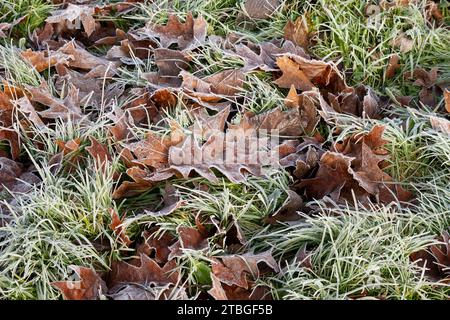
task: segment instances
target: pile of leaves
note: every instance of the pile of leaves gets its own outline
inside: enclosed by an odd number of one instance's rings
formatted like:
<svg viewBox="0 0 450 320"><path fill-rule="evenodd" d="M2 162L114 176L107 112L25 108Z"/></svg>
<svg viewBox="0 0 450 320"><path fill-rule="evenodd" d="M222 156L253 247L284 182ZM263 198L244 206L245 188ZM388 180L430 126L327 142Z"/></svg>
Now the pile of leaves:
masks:
<svg viewBox="0 0 450 320"><path fill-rule="evenodd" d="M194 209L180 193L180 185L186 186L190 193L208 192L211 184L231 183L237 186L245 186L251 181L269 179L273 170L286 173L289 186L276 199L276 209L257 218L256 223L264 229L299 223L304 215L315 215L317 200L326 205L371 206L397 204L407 207L414 205L415 196L386 172L390 155L386 145L390 142L383 137L385 127L379 124L358 132L342 135L340 116L377 120L392 116L394 108L405 107L417 100L441 113L430 120L433 127L449 135L450 92L439 78L439 70L416 69L403 77L421 89L418 97L382 96L366 85L348 86L341 66L312 55L310 49L312 34L306 16L301 16L285 24L283 37L257 43L236 33L215 35L204 16L190 13L180 16L169 12L165 21L145 21L137 25L119 25L120 18L139 11L139 1L100 3L92 1L55 1L53 10L40 27L28 33L25 47L13 45L18 37L17 28L26 18L0 24L0 35L26 66L34 71L37 82L22 81L5 66L1 66L0 116L1 124L0 174L1 190L5 192L2 219L3 226L16 223L10 209L16 205L11 194L27 195L43 183L41 165L49 166L52 174L69 176L93 163L97 171L111 174L113 201L103 222L112 240L120 249L113 248L104 235L89 238L100 254L109 255L107 267L96 264L70 266L79 279L52 281L53 290L59 290L65 299L272 299L272 293L264 279L284 272L284 261L274 259L272 249L259 251L249 245L249 234L235 216L226 217L227 224L198 207ZM443 246L434 246L411 255L411 259L426 261L432 281L449 281L450 255L448 233L443 233ZM251 102L249 81L257 76L285 99L267 110L251 111L244 107ZM244 20L248 22L268 19L278 1L246 0ZM101 121L100 134L74 135L44 142L37 133L49 132L62 125L74 126L85 132ZM277 143L269 143L259 150L251 150L244 144L263 132L277 135ZM206 49L231 62L225 68L215 71L213 63L203 60ZM186 222L169 231L164 229L164 220L182 214ZM225 135L238 138L245 143L232 151L220 143ZM398 61L394 55L386 66L386 73L389 78L398 71ZM185 267L193 256L201 256L187 272ZM33 159L29 149L41 151L42 159ZM224 154L234 155L235 163L224 162ZM263 161L274 154L278 156L276 162ZM257 161L248 161L253 152L258 153ZM306 250L301 260L304 266L307 259ZM186 120L175 117L180 111ZM433 7L436 17L440 9ZM145 201L150 194L153 201Z"/></svg>

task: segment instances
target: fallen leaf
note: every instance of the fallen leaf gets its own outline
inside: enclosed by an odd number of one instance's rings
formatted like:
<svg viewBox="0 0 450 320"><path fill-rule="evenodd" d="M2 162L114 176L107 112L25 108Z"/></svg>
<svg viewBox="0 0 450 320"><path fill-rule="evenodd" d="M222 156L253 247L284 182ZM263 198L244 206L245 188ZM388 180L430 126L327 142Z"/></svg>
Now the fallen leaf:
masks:
<svg viewBox="0 0 450 320"><path fill-rule="evenodd" d="M124 215L121 220L119 216L119 215L115 209L110 208L109 210L111 217L111 223L109 226L113 231L120 241L128 247L132 242L128 236L127 237L125 226L124 228L123 222L126 216Z"/></svg>
<svg viewBox="0 0 450 320"><path fill-rule="evenodd" d="M249 290L249 283L246 277L250 276L255 280L259 278L260 274L260 263L264 263L268 267L275 272L279 272L279 268L270 251L266 251L258 254L247 253L242 255L232 255L222 256L212 264L212 273L220 282L230 286L235 285Z"/></svg>
<svg viewBox="0 0 450 320"><path fill-rule="evenodd" d="M175 270L176 264L174 259L161 267L152 259L141 253L139 261L139 266L133 265L123 261L114 261L111 266L111 270L108 274L107 279L108 288L113 291L120 285L131 283L142 284L149 284L153 283L158 284L176 284L180 274Z"/></svg>
<svg viewBox="0 0 450 320"><path fill-rule="evenodd" d="M21 165L13 160L4 157L0 157L0 192L5 187L9 189L11 189L14 185L16 183L16 179L20 177L22 173L22 169Z"/></svg>
<svg viewBox="0 0 450 320"><path fill-rule="evenodd" d="M387 68L386 67L385 77L388 79L392 78L396 75L395 74L401 67L399 63L400 59L399 55L395 54L389 58L389 62Z"/></svg>
<svg viewBox="0 0 450 320"><path fill-rule="evenodd" d="M450 121L444 118L435 116L430 116L430 120L432 128L437 131L439 131L450 136Z"/></svg>
<svg viewBox="0 0 450 320"><path fill-rule="evenodd" d="M94 269L78 266L70 266L71 269L73 269L80 279L79 281L66 281L52 282L51 285L60 290L65 300L96 300L100 298L101 294L106 292L106 286L104 282L97 274Z"/></svg>
<svg viewBox="0 0 450 320"><path fill-rule="evenodd" d="M449 114L450 112L450 89L445 89L444 92L444 99L445 109Z"/></svg>
<svg viewBox="0 0 450 320"><path fill-rule="evenodd" d="M180 50L191 50L196 48L205 42L207 31L207 21L201 16L194 19L192 13L188 13L183 24L176 15L170 14L166 25L150 24L143 28L136 31L136 34L140 35L140 39L148 38L153 39L158 38L161 47L166 48L173 44L176 44Z"/></svg>
<svg viewBox="0 0 450 320"><path fill-rule="evenodd" d="M306 58L310 58L301 47L295 45L290 41L284 41L283 45L279 47L270 42L264 42L254 46L259 50L257 52L248 46L243 44L239 44L235 46L235 54L240 58L244 60L244 67L240 70L243 72L251 71L256 69L260 69L268 72L273 71L277 71L278 67L276 63L277 56L282 54L289 53Z"/></svg>
<svg viewBox="0 0 450 320"><path fill-rule="evenodd" d="M135 251L139 254L144 254L148 256L152 256L152 251L154 251L154 255L155 259L158 263L165 263L169 260L169 256L171 252L170 246L174 244L176 240L169 232L165 232L160 235L156 233L157 228L153 228L153 229L145 231L143 235L144 242L139 245Z"/></svg>
<svg viewBox="0 0 450 320"><path fill-rule="evenodd" d="M403 53L407 53L411 51L414 48L415 42L414 40L409 38L405 33L402 32L394 38L391 42L391 45L396 48L400 48L398 49Z"/></svg>
<svg viewBox="0 0 450 320"><path fill-rule="evenodd" d="M262 286L257 286L251 289L245 289L241 287L235 285L233 286L229 286L220 282L220 280L213 274L211 274L212 288L207 292L216 300L267 300L271 299L270 290L269 288Z"/></svg>
<svg viewBox="0 0 450 320"><path fill-rule="evenodd" d="M411 253L410 258L412 262L413 262L425 270L425 275L430 278L434 281L441 281L445 283L450 283L450 235L448 231L443 231L441 237L438 238L439 244L434 244L422 250L415 252Z"/></svg>
<svg viewBox="0 0 450 320"><path fill-rule="evenodd" d="M345 82L332 66L331 64L318 60L310 60L300 56L289 54L284 54L276 59L278 67L282 70L282 76L273 82L282 88L289 88L293 85L297 90L306 91L311 90L316 87L323 89L333 86L333 91L341 91L347 87Z"/></svg>
<svg viewBox="0 0 450 320"><path fill-rule="evenodd" d="M298 17L294 22L290 20L287 22L284 28L284 38L291 41L295 44L305 49L309 49L310 37L310 29L307 16L303 15Z"/></svg>
<svg viewBox="0 0 450 320"><path fill-rule="evenodd" d="M49 50L45 51L33 51L29 48L28 50L21 52L21 56L31 64L35 68L37 72L41 72L45 70L58 64L66 64L70 57L64 54L56 52L53 52Z"/></svg>
<svg viewBox="0 0 450 320"><path fill-rule="evenodd" d="M102 144L96 139L90 135L89 139L91 144L89 147L86 147L86 151L102 166L111 161L112 161L112 158L106 146Z"/></svg>
<svg viewBox="0 0 450 320"><path fill-rule="evenodd" d="M63 100L58 98L53 97L47 84L44 82L38 87L26 86L27 91L31 94L30 100L49 107L49 109L37 112L41 117L49 119L61 119L66 121L70 119L75 122L79 121L83 118L83 114L80 108L79 91L74 85L69 86L67 95Z"/></svg>
<svg viewBox="0 0 450 320"><path fill-rule="evenodd" d="M171 252L169 256L169 260L182 255L184 249L201 251L209 248L208 240L195 228L184 226L180 226L176 229L179 237L179 240L173 244L170 248Z"/></svg>
<svg viewBox="0 0 450 320"><path fill-rule="evenodd" d="M245 0L243 4L243 8L246 15L252 19L267 19L273 14L280 4L280 0Z"/></svg>
<svg viewBox="0 0 450 320"><path fill-rule="evenodd" d="M88 70L88 73L84 76L87 78L101 78L110 77L117 72L116 67L117 64L100 57L98 57L90 53L78 45L77 45L75 41L71 41L58 49L58 52L71 56L71 58L66 64L71 68L75 68L79 69Z"/></svg>
<svg viewBox="0 0 450 320"><path fill-rule="evenodd" d="M58 34L65 30L70 30L81 29L82 25L88 37L94 32L96 25L95 20L93 16L94 12L94 8L89 6L82 6L69 3L67 8L59 10L55 10L52 16L48 17L45 21L48 23L53 24Z"/></svg>

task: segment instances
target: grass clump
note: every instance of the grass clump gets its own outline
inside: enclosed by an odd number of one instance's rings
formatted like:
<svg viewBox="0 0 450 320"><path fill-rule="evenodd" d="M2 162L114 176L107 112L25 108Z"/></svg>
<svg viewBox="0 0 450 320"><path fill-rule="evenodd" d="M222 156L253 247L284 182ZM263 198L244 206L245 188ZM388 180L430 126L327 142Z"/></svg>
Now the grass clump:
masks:
<svg viewBox="0 0 450 320"><path fill-rule="evenodd" d="M339 1L331 0L320 0L316 2L308 2L307 9L311 16L316 33L312 51L319 56L337 60L341 58L344 69L351 75L350 84L364 83L383 93L386 87L408 95L412 89L404 83L402 74L419 66L426 68L437 67L442 73L441 77L445 80L449 77L449 57L447 51L450 41L450 37L446 27L431 23L426 16L426 1L411 3L404 7L396 7L385 9L366 1L354 0ZM385 79L384 74L389 59L392 54L400 54L402 69L393 79ZM399 47L395 42L399 42L403 37L408 45L409 49Z"/></svg>
<svg viewBox="0 0 450 320"><path fill-rule="evenodd" d="M104 180L100 177L95 178L81 173L73 176L74 182L60 177L56 179L48 169L44 169L40 171L43 183L29 195L21 197L17 196L15 205L8 205L12 218L8 224L0 229L0 292L2 297L8 299L54 299L59 297L59 292L52 287L49 283L67 278L69 274L68 265L93 266L104 269L108 267L107 257L96 250L92 241L108 236L107 227L110 217L107 208L111 206L109 191L104 189L110 182ZM111 237L111 242L116 241Z"/></svg>
<svg viewBox="0 0 450 320"><path fill-rule="evenodd" d="M356 298L405 299L443 299L448 296L450 288L444 284L431 283L424 277L421 269L409 259L410 254L436 242L433 234L429 232L428 222L416 218L414 212L394 207L374 207L366 209L360 208L338 207L330 209L321 208L319 214L312 217L305 217L304 223L281 229L277 232L268 233L260 239L280 254L287 257L306 245L311 248L311 270L298 262L289 263L280 276L273 279L272 283L275 296L281 299L343 299Z"/></svg>
<svg viewBox="0 0 450 320"><path fill-rule="evenodd" d="M0 19L2 22L13 23L22 18L25 19L14 27L14 29L20 35L24 36L31 32L38 27L41 26L50 13L54 6L51 1L45 0L0 0Z"/></svg>

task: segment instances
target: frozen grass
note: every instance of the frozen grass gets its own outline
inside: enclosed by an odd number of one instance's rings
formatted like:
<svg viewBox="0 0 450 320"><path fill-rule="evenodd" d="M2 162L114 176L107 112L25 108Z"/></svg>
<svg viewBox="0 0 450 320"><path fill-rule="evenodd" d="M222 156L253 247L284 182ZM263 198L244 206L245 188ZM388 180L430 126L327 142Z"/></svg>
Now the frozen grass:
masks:
<svg viewBox="0 0 450 320"><path fill-rule="evenodd" d="M59 292L50 286L51 282L66 278L69 274L68 265L95 266L101 268L108 268L108 257L102 256L95 248L91 241L98 240L102 237L108 237L107 227L110 220L110 215L107 209L112 206L111 190L112 180L98 170L82 171L73 174L70 179L59 176L55 177L48 167L43 167L38 171L43 179L42 185L29 195L16 197L17 203L9 208L13 216L12 221L4 227L0 228L1 242L0 263L0 294L3 298L14 299L53 299L59 297ZM114 237L110 237L111 244L115 242Z"/></svg>
<svg viewBox="0 0 450 320"><path fill-rule="evenodd" d="M433 243L436 236L450 227L450 138L430 128L429 117L434 111L420 106L420 110L395 108L396 118L378 121L342 116L337 120L342 133L339 137L331 136L325 124L320 132L331 142L355 132L368 131L378 122L386 125L385 137L390 155L387 172L416 194L415 204L405 209L397 205L363 208L356 206L325 208L322 202L313 213L293 225L266 226L264 219L279 208L287 196L289 177L284 171L272 172L267 179L253 177L240 185L224 180L214 184L199 178L172 181L186 205L167 216L158 218L140 215L141 211L161 204L164 185L119 203L113 201L113 172L122 170L119 160L114 159L106 171L98 170L85 151L90 135L104 143L108 142L106 128L110 121L102 109L87 125L59 122L45 130L33 127L21 132L21 137L28 155L35 163L43 182L30 195L16 195L16 202L8 205L14 217L11 222L0 230L0 297L13 299L58 298L58 294L48 283L69 277L68 265L75 264L106 269L111 260L123 259L131 254L116 239L109 228L111 207L128 216L125 222L129 236L134 240L139 238L143 229L150 224L160 225L160 231L175 234L179 225L195 227L195 218L199 213L205 220L214 219L225 233L238 223L248 241L248 249L271 249L285 270L281 275L264 280L278 299L345 299L368 295L374 297L396 299L445 299L450 294L449 287L428 282L419 267L409 260L409 254ZM169 12L184 18L188 12L205 17L209 24L208 34L225 35L233 33L244 39L256 42L282 37L285 22L307 11L316 32L312 53L327 59L342 60L344 68L352 71L349 82L372 85L379 91L408 94L418 90L402 80L401 71L392 80L383 79L384 70L390 55L399 52L390 43L401 31L414 38L414 47L410 52L400 53L403 73L417 66L428 67L439 66L443 80L449 78L450 65L447 50L450 44L447 28L429 25L423 18L423 2L405 9L392 9L381 13L378 28L370 28L364 13L365 1L355 0L283 1L271 17L265 20L247 20L242 1L197 0L181 1L158 0L141 4L131 13L113 18L117 26L136 28L148 22L165 23ZM211 258L226 253L223 249L224 232L210 238L210 248L204 251L184 250L178 261L190 298L209 288ZM239 110L260 113L282 105L286 93L276 88L268 74L259 71L247 74L245 84L236 102ZM11 85L37 85L50 79L31 70L12 44L0 45L0 76ZM226 52L211 41L192 54L193 73L203 76L242 66L242 61ZM11 21L24 14L29 16L26 27L20 26L18 32L29 32L43 21L50 10L48 2L37 0L8 1L0 0L0 8L9 8L7 14L0 9L4 21ZM47 161L59 150L54 140L68 141L79 137L82 142L76 156L80 158L79 168L74 170L69 161L64 162L57 175L51 174ZM137 66L123 68L115 81L131 87L145 87L147 83L142 74L157 70L150 58L140 62L136 57ZM184 129L193 123L182 102L164 111L165 118L176 122ZM304 246L311 250L313 270L309 270L292 261L295 253ZM132 128L136 137L143 137L148 130L163 135L168 131L156 125L149 128ZM112 248L100 255L93 243L101 240ZM444 15L449 10L443 6Z"/></svg>
<svg viewBox="0 0 450 320"><path fill-rule="evenodd" d="M450 288L442 284L431 283L424 278L422 270L410 261L409 254L435 242L434 237L428 230L427 221L417 219L415 213L407 211L403 212L397 207L380 207L367 210L344 208L322 209L320 213L311 217L306 217L304 223L267 234L266 242L281 254L294 253L303 246L314 245L310 256L313 269L309 269L296 262L288 263L282 275L272 280L273 290L278 299L338 299L361 298L400 299L444 299L448 296Z"/></svg>
<svg viewBox="0 0 450 320"><path fill-rule="evenodd" d="M54 7L51 1L43 0L0 0L0 21L5 22L12 23L23 17L25 17L23 21L13 28L21 35L24 36L31 32L42 24Z"/></svg>
<svg viewBox="0 0 450 320"><path fill-rule="evenodd" d="M316 32L315 41L312 51L319 56L336 60L341 59L345 69L351 74L350 84L364 83L384 93L386 87L407 95L413 89L404 83L402 74L419 66L427 68L436 67L443 73L442 80L449 79L450 61L447 48L450 44L450 36L446 27L433 25L426 19L425 11L426 1L411 2L407 7L383 10L379 9L372 12L366 12L367 1L355 0L336 1L332 0L309 1L307 11L309 12ZM400 55L402 68L394 79L384 79L384 73L390 56L396 53ZM394 47L393 41L403 34L413 42L411 50L403 53L398 47Z"/></svg>
<svg viewBox="0 0 450 320"><path fill-rule="evenodd" d="M20 86L27 85L38 86L43 80L42 76L33 68L20 56L19 49L12 44L0 45L0 79L2 82L5 81L10 85L17 86L22 87Z"/></svg>

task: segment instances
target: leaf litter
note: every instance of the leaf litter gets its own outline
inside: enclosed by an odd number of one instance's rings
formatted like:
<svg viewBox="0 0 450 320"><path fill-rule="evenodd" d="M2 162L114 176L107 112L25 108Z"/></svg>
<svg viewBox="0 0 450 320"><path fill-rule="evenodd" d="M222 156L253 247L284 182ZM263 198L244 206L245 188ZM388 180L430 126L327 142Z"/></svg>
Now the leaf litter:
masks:
<svg viewBox="0 0 450 320"><path fill-rule="evenodd" d="M266 179L266 166L273 166L290 174L288 195L279 207L260 221L265 226L301 220L301 213L308 212L307 202L322 200L345 205L357 203L363 206L400 202L406 205L414 200L414 195L385 171L389 155L382 125L373 125L369 131L350 134L332 144L322 136L324 127L340 126L334 116L341 115L372 119L388 117L392 101L366 86L348 87L343 71L335 63L310 55L312 31L308 14L287 22L283 30L285 39L254 43L246 39L234 40L211 34L206 17L189 13L183 18L170 13L165 23L149 21L142 27L126 31L106 26L97 16L129 10L128 2L99 6L91 2L61 4L45 21L44 26L35 32L30 47L19 52L23 60L39 74L50 74L53 86L43 79L39 85L9 83L7 77L0 95L0 139L10 146L0 149L0 188L28 193L32 185L38 186L41 181L23 150L24 146L16 129L18 124L50 131L58 121L74 123L86 128L109 111L106 136L53 140L55 153L51 155L79 167L85 157L91 157L103 171L118 158L123 168L114 175L114 199L119 202L144 195L165 185L164 197L133 215L110 207L109 232L118 244L128 248L111 262L108 270L93 266L71 266L79 280L52 282L53 287L60 291L64 299L162 299L191 297L193 289L187 286L182 263L186 256L204 256L199 264L206 275L206 285L198 288L204 297L219 299L272 299L270 288L259 283L262 278L282 272L271 251L254 253L248 246L238 219L234 218L228 229L224 231L214 217L203 223L198 215L193 225L180 224L174 233L164 231L158 221L179 212L187 214L186 203L177 192L177 183L200 178L211 184L227 181L241 186L256 177ZM449 135L449 90L438 82L439 71L418 68L402 76L420 89L419 100L425 105L436 108L443 93L446 113L430 117L431 127ZM284 101L270 110L259 113L243 110L241 93L246 89L246 81L251 75L263 73L273 89L284 93ZM448 232L442 235L444 243L411 255L411 259L430 265L429 276L437 281L448 281ZM241 61L241 65L215 72L205 72L192 58L213 42L223 48L223 52ZM255 20L268 19L279 1L244 1L245 19ZM136 86L131 82L117 87L123 71L137 67L148 62L152 67L138 74L145 85ZM385 78L395 78L400 68L400 55L392 54L385 72ZM277 141L264 140L264 147L250 150L248 142L264 133L279 135ZM403 53L412 50L411 40L401 33L392 43ZM151 219L138 236L131 236L129 225L141 219ZM182 125L168 115L179 107L190 121ZM313 263L304 248L297 255L310 270ZM223 144L224 136L242 139L238 147ZM0 37L5 37L11 25L1 23ZM437 20L443 19L435 7L430 7L430 14ZM226 153L239 161L228 163L223 161ZM276 162L267 162L275 153L279 156ZM220 233L225 233L226 241L218 241ZM193 189L202 190L200 185L193 185ZM104 46L107 50L93 50Z"/></svg>

